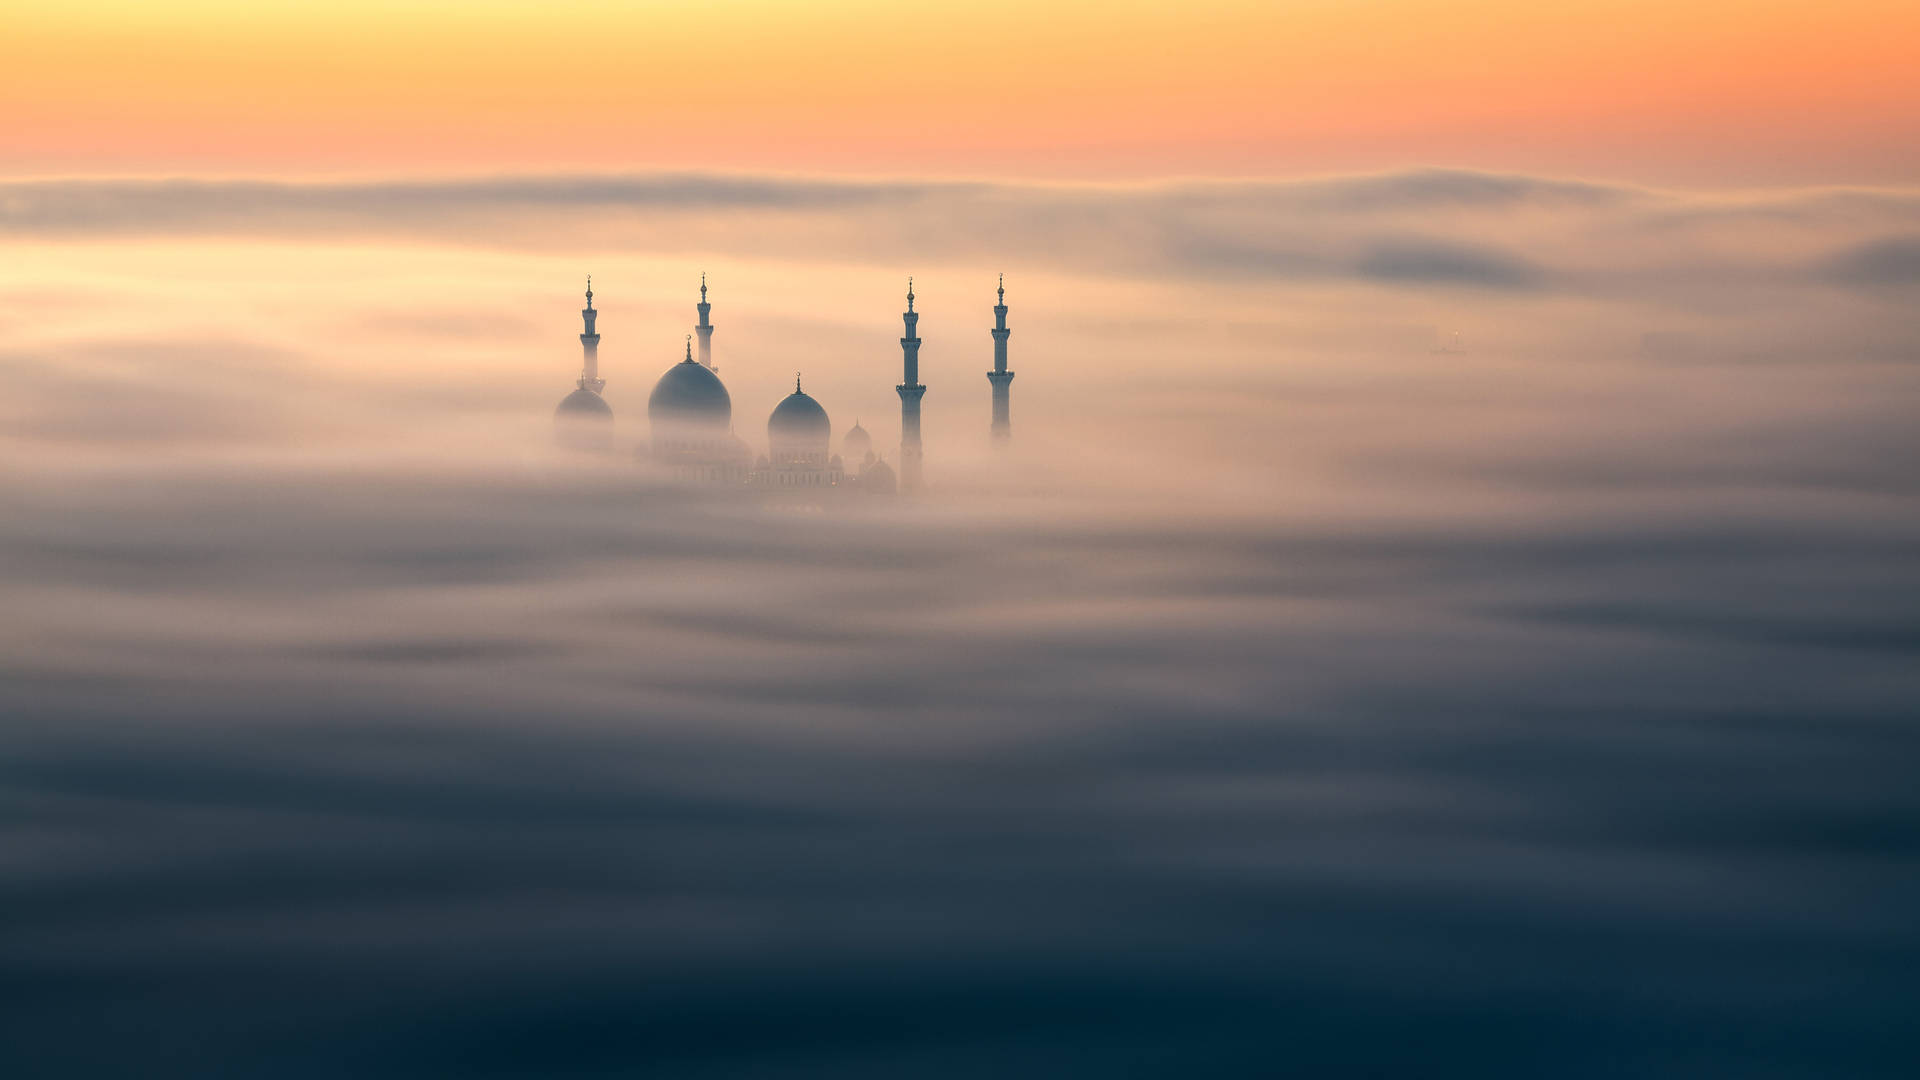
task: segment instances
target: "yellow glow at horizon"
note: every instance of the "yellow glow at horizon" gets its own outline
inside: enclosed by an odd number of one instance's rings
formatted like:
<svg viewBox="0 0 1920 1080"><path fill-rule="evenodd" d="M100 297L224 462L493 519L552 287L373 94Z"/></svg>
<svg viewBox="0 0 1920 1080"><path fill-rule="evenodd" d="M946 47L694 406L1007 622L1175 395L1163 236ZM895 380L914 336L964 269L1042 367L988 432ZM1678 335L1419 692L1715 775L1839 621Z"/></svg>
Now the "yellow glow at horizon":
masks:
<svg viewBox="0 0 1920 1080"><path fill-rule="evenodd" d="M1119 160L1157 162L1156 173L1226 172L1400 153L1419 159L1634 144L1649 154L1711 150L1711 140L1770 148L1856 146L1898 156L1889 140L1920 132L1920 71L1910 60L1920 9L1886 0L1841 0L1818 7L1782 2L1579 0L1549 5L1513 0L1323 0L1189 4L976 2L670 3L337 0L267 4L198 0L78 2L10 13L0 57L0 172L200 166L257 171L315 168L376 172L447 167L688 166L962 172L976 159L988 170L1099 174Z"/></svg>

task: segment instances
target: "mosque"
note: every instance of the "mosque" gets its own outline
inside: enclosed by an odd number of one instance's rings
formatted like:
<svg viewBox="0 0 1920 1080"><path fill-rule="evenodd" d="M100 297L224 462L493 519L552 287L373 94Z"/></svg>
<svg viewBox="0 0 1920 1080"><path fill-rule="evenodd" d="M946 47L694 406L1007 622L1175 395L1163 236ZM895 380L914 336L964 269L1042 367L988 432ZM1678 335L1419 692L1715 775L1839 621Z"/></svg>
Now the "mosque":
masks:
<svg viewBox="0 0 1920 1080"><path fill-rule="evenodd" d="M694 335L688 335L684 358L667 369L656 382L648 398L649 441L636 453L683 482L769 489L837 489L879 494L918 491L922 481L920 403L927 387L919 382L917 315L911 278L908 283L902 347L903 379L895 388L901 402L901 437L897 458L899 473L875 450L871 434L857 422L842 438L839 453L832 451L832 424L824 407L805 392L797 374L793 392L777 403L767 420L766 451L758 455L734 431L732 399L711 359L712 333L707 283L703 274ZM555 414L557 436L564 445L588 451L611 448L613 412L601 395L606 382L599 376L597 318L589 277L581 336L584 363L574 391L561 400ZM994 368L987 376L991 386L991 435L996 444L1005 445L1010 438L1008 391L1014 373L1007 368L1007 310L1002 276L994 309Z"/></svg>

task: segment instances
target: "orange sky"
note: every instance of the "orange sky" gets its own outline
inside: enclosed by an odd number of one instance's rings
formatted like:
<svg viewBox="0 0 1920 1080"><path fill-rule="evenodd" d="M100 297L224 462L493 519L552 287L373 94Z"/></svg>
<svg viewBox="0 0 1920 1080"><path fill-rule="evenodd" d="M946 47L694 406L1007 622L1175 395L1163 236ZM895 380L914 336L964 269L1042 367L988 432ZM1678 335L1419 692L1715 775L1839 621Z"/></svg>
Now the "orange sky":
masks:
<svg viewBox="0 0 1920 1080"><path fill-rule="evenodd" d="M337 0L259 4L220 0L82 0L11 13L0 46L0 174L139 173L396 173L676 168L1049 177L1248 175L1444 164L1685 183L1910 182L1920 175L1920 9L1910 2L1839 0L1824 3L1627 0L1324 0L1175 4L970 2L650 3Z"/></svg>

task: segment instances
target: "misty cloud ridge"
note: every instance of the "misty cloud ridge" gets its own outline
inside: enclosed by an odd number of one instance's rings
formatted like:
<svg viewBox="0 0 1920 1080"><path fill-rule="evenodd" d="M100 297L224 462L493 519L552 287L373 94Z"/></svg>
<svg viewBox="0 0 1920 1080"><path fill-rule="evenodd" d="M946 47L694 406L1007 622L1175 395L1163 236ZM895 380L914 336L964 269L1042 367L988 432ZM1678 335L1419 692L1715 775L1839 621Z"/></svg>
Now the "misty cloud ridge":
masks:
<svg viewBox="0 0 1920 1080"><path fill-rule="evenodd" d="M1731 197L1468 171L1427 169L1391 174L1289 181L1093 186L805 179L688 174L348 182L57 180L0 182L0 236L45 237L196 234L292 239L395 236L446 244L546 248L557 244L681 249L706 243L746 220L759 223L762 252L866 258L966 258L985 253L1031 265L1132 274L1174 272L1269 280L1322 279L1510 290L1546 288L1557 271L1612 275L1620 271L1588 265L1580 244L1625 254L1647 270L1676 264L1672 233L1712 229L1731 220L1798 233L1805 255L1774 264L1787 278L1868 284L1911 273L1910 240L1896 233L1920 219L1920 194L1900 191L1799 191ZM1806 244L1807 229L1858 237L1853 255ZM1654 229L1669 235L1666 245L1636 247L1631 238Z"/></svg>

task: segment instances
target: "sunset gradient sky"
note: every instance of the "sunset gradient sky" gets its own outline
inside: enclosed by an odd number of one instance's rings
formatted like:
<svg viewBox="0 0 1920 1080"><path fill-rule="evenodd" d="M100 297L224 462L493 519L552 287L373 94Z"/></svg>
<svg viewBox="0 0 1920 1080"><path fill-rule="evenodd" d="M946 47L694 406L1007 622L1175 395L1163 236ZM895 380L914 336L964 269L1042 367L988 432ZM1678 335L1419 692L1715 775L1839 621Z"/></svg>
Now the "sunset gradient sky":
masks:
<svg viewBox="0 0 1920 1080"><path fill-rule="evenodd" d="M1437 165L1552 173L1693 186L1910 182L1920 147L1920 8L1893 0L1841 0L1819 5L1761 0L1580 0L1544 5L1518 0L1230 0L1180 5L1073 1L1033 5L1002 0L659 3L336 0L296 2L84 0L11 11L0 45L0 176L119 174L380 175L555 170L705 169L866 174L1087 179L1273 175Z"/></svg>

